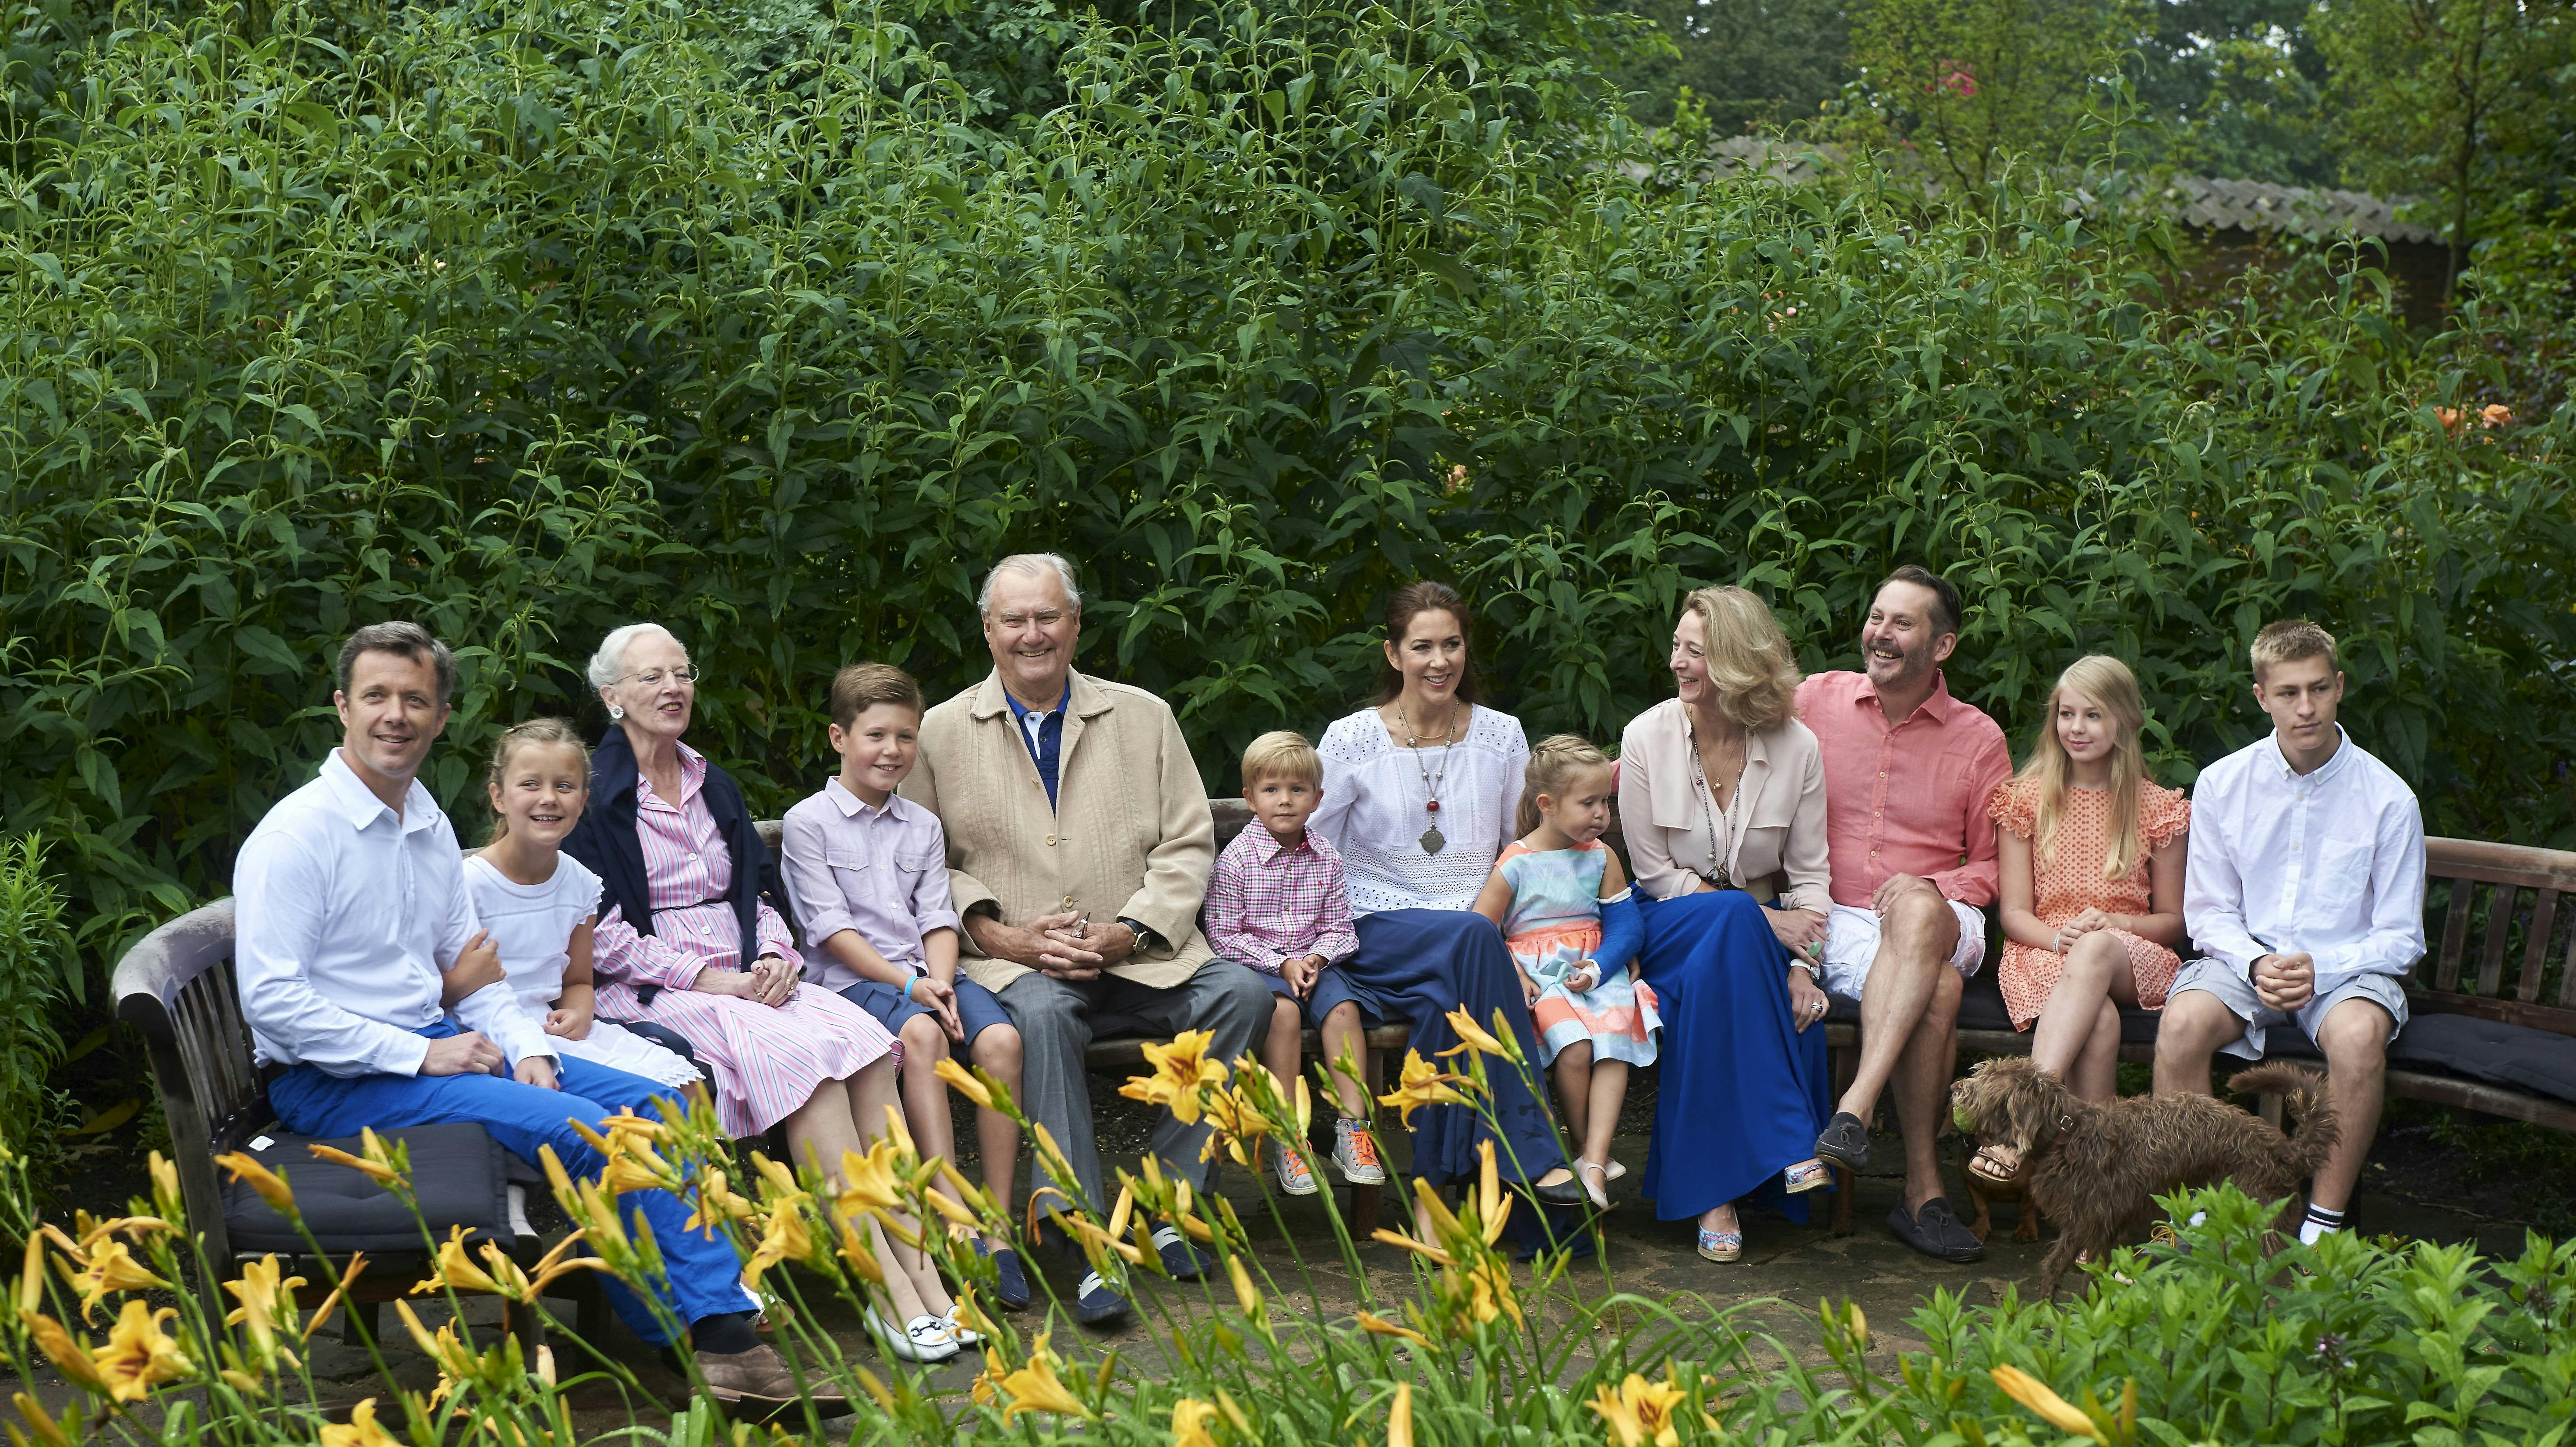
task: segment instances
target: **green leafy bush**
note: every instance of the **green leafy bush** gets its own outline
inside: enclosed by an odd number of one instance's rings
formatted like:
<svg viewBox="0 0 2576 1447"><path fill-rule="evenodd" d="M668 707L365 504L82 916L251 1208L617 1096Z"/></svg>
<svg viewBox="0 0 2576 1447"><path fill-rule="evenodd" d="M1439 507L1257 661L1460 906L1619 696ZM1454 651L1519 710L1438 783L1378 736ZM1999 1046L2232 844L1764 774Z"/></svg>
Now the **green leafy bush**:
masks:
<svg viewBox="0 0 2576 1447"><path fill-rule="evenodd" d="M2364 275L2311 297L2162 313L2136 270L2158 233L2072 222L2068 198L2008 176L1973 209L1934 209L1864 173L1827 187L1636 182L1658 159L1603 93L1588 47L1616 39L1562 0L1208 5L1167 31L1080 14L1033 50L1062 103L1028 112L925 47L966 21L928 3L839 12L782 85L746 84L711 28L671 7L587 0L487 0L448 6L140 10L79 46L27 21L50 90L21 75L0 224L0 744L0 827L51 836L93 960L154 917L223 891L234 843L334 740L326 661L354 623L409 614L466 646L460 711L428 782L467 809L472 756L500 725L586 705L574 666L608 627L646 615L671 622L707 670L699 737L774 814L821 774L823 680L858 655L905 663L939 696L983 672L970 595L990 558L1032 546L1071 553L1093 595L1083 662L1173 697L1211 782L1257 731L1322 725L1368 686L1373 615L1391 584L1423 573L1461 580L1478 599L1498 696L1531 726L1608 737L1663 691L1664 632L1686 586L1740 578L1777 600L1815 667L1848 660L1861 602L1892 561L1928 558L1977 600L1951 681L2020 734L2064 662L2106 648L2139 664L2167 781L2254 735L2241 646L2266 618L2313 613L2347 639L2355 733L2419 784L2437 831L2568 841L2576 531L2562 414L2447 432L2434 413L2479 385L2474 348L2419 354Z"/></svg>

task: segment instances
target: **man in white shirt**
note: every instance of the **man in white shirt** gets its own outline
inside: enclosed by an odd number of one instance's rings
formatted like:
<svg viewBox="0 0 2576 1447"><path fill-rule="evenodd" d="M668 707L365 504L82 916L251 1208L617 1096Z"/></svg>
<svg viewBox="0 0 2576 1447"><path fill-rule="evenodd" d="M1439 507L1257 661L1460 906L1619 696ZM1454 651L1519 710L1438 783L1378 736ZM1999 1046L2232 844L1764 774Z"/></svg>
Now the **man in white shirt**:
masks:
<svg viewBox="0 0 2576 1447"><path fill-rule="evenodd" d="M596 1174L605 1164L569 1122L597 1127L615 1107L650 1111L664 1087L581 1059L555 1059L544 1035L519 1016L474 914L453 829L416 776L449 715L455 668L448 649L417 624L388 622L359 630L340 651L335 704L346 733L315 779L274 806L243 845L235 870L236 962L240 997L279 1120L294 1133L329 1138L410 1125L473 1120L509 1149L533 1162L547 1145L574 1174ZM785 1364L753 1334L757 1303L739 1286L740 1259L724 1236L686 1229L688 1204L666 1191L638 1191L619 1198L654 1233L666 1262L665 1306L689 1325L699 1364L713 1396L729 1405L782 1410L799 1395ZM670 1334L647 1306L612 1280L607 1289L621 1316L647 1341L667 1346ZM452 1023L442 1016L442 989L467 989ZM807 1393L844 1410L847 1402L818 1380Z"/></svg>
<svg viewBox="0 0 2576 1447"><path fill-rule="evenodd" d="M2339 1143L2313 1180L2303 1241L2341 1227L2382 1108L2386 1047L2409 1017L2402 981L2423 953L2424 835L2416 797L2395 773L2348 738L2335 720L2344 685L2331 636L2311 622L2277 621L2259 632L2250 650L2258 700L2275 725L2273 733L2204 770L2195 786L2185 894L2186 925L2203 957L2187 966L2171 989L2159 1028L2154 1089L2208 1093L2214 1051L2259 1060L2271 1029L2295 1027L2325 1055Z"/></svg>

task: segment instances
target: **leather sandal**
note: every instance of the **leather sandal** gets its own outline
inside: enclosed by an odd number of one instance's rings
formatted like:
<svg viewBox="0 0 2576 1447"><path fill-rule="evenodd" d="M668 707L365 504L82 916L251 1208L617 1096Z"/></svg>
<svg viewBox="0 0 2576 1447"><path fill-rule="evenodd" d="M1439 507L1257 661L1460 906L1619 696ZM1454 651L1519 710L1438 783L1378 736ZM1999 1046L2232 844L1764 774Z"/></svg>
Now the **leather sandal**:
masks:
<svg viewBox="0 0 2576 1447"><path fill-rule="evenodd" d="M1967 1173L1981 1184L1996 1188L2010 1188L2016 1181L2020 1165L2018 1160L2007 1163L1999 1152L2001 1148L1993 1144L1979 1147L1972 1155L1965 1168Z"/></svg>

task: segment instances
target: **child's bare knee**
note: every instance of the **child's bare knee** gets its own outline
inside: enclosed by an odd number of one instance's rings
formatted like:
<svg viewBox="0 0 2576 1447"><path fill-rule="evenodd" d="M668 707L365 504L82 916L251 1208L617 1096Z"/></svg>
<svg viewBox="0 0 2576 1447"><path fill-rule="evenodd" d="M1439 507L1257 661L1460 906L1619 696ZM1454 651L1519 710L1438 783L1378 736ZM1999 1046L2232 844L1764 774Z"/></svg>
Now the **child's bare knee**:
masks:
<svg viewBox="0 0 2576 1447"><path fill-rule="evenodd" d="M932 1015L921 1015L906 1021L898 1032L906 1050L906 1063L943 1058L948 1055L948 1039L937 1017Z"/></svg>

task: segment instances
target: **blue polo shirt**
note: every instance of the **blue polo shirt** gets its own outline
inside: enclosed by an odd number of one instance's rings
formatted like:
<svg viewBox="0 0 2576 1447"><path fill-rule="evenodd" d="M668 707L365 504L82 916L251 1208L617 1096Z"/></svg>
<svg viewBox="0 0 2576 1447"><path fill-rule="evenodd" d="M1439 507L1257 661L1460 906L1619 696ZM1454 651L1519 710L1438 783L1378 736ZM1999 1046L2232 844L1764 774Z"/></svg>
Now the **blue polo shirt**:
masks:
<svg viewBox="0 0 2576 1447"><path fill-rule="evenodd" d="M1041 711L1027 709L1006 688L1005 695L1024 743L1028 748L1049 798L1051 810L1057 803L1063 720L1070 701L1070 681L1068 677L1064 694L1054 709Z"/></svg>

